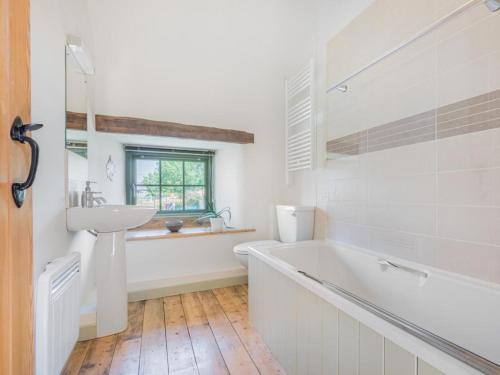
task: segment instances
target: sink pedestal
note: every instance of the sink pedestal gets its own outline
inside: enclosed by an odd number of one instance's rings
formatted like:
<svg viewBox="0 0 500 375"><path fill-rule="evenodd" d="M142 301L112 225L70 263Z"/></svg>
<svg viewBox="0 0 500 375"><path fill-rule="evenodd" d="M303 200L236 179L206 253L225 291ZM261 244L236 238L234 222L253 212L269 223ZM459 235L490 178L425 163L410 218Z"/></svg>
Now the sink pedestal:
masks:
<svg viewBox="0 0 500 375"><path fill-rule="evenodd" d="M107 336L125 330L128 324L128 304L125 249L125 231L143 224L149 221L157 211L153 208L128 205L106 205L93 208L71 207L66 210L67 228L71 231L93 230L98 233L94 251L95 255L96 281L96 330L97 337Z"/></svg>
<svg viewBox="0 0 500 375"><path fill-rule="evenodd" d="M125 231L108 233L98 233L97 240L95 247L96 265L96 282L97 290L96 311L97 337L107 336L125 330L128 324L127 307L128 302L126 269L125 246Z"/></svg>

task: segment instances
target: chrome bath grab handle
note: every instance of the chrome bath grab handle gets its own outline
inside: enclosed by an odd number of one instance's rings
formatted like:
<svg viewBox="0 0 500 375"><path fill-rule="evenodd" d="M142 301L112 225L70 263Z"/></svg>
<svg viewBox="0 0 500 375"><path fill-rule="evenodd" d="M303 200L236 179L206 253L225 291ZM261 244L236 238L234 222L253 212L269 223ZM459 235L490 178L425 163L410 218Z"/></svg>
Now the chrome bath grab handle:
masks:
<svg viewBox="0 0 500 375"><path fill-rule="evenodd" d="M427 278L430 275L426 272L422 271L408 267L398 264L395 263L386 259L381 259L377 261L379 265L395 268L403 271L408 272L421 277Z"/></svg>

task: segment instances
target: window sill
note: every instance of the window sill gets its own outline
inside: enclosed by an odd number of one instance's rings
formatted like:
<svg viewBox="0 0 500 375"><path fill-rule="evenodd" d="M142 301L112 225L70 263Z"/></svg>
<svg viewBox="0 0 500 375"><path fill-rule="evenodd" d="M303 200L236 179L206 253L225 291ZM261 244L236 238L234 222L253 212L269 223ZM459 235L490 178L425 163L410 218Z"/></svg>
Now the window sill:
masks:
<svg viewBox="0 0 500 375"><path fill-rule="evenodd" d="M248 228L226 229L221 232L213 232L207 227L189 227L187 228L183 228L177 233L170 232L166 229L156 230L138 230L128 231L126 239L128 241L142 241L146 240L169 239L184 238L204 236L213 236L229 234L234 234L251 232L255 232L256 230L252 228Z"/></svg>
<svg viewBox="0 0 500 375"><path fill-rule="evenodd" d="M179 215L163 216L158 215L153 217L149 222L139 227L133 229L133 231L139 231L160 230L165 229L165 222L172 220L181 220L185 223L182 230L189 229L207 227L209 226L209 222L203 225L197 224L196 219L201 215L195 215L191 216L185 215Z"/></svg>

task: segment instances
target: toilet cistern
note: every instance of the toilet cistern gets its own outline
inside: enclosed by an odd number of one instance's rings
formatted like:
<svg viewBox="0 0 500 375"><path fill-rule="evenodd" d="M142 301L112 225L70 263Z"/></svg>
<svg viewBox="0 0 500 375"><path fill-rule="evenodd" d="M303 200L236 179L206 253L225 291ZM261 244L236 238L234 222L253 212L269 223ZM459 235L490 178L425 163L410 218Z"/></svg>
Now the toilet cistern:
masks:
<svg viewBox="0 0 500 375"><path fill-rule="evenodd" d="M315 208L311 206L295 206L277 205L276 209L279 232L280 237L280 241L272 240L255 241L238 244L233 249L235 256L244 267L248 269L248 252L250 247L263 246L274 246L281 243L287 243L301 241L312 240L314 231L314 218Z"/></svg>

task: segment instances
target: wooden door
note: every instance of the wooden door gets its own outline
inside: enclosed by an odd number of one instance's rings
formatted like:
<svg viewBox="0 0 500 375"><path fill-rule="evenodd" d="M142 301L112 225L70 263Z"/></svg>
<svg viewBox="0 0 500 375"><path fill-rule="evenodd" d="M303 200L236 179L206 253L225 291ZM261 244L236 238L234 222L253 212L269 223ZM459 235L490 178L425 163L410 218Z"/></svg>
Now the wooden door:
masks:
<svg viewBox="0 0 500 375"><path fill-rule="evenodd" d="M10 139L10 128L15 117L19 115L26 124L30 119L30 78L29 29L29 0L0 0L0 375L29 375L33 373L33 331L32 252L32 215L31 192L28 191L25 203L20 209L16 207L11 194L11 183L16 182L23 182L28 174L30 158L28 145L15 142Z"/></svg>

